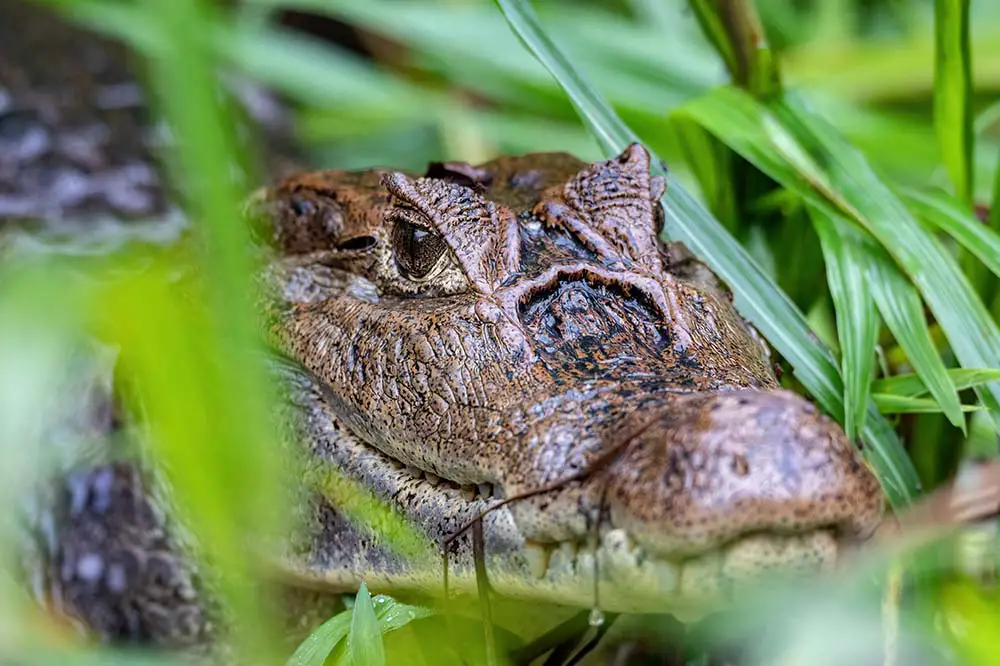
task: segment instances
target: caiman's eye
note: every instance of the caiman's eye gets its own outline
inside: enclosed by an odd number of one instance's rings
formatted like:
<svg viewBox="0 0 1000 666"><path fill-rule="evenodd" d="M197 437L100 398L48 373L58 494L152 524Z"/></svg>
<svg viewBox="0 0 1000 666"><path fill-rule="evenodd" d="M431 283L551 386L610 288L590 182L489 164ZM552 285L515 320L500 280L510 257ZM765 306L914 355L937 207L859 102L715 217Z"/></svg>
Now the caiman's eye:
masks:
<svg viewBox="0 0 1000 666"><path fill-rule="evenodd" d="M392 234L392 246L396 262L403 276L408 279L419 280L427 277L440 262L441 258L448 249L444 238L435 232L425 227L419 226L402 219L396 218Z"/></svg>

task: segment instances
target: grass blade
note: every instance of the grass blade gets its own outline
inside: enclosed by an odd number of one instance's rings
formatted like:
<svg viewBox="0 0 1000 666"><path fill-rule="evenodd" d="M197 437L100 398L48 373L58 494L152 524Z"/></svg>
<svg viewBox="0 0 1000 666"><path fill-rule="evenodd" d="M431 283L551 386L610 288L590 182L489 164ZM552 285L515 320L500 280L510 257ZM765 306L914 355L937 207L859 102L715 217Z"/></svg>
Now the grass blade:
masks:
<svg viewBox="0 0 1000 666"><path fill-rule="evenodd" d="M315 629L299 646L286 663L286 666L322 666L335 648L347 636L351 627L353 612L349 610L339 613Z"/></svg>
<svg viewBox="0 0 1000 666"><path fill-rule="evenodd" d="M831 207L873 235L918 288L939 322L960 362L967 367L1000 367L1000 331L953 258L876 175L865 158L800 102L774 103L768 109L743 92L732 88L721 88L684 106L681 112L696 119L765 172L815 206ZM979 394L994 411L1000 404L1000 384L994 384Z"/></svg>
<svg viewBox="0 0 1000 666"><path fill-rule="evenodd" d="M797 377L828 412L843 420L843 389L840 374L830 351L815 338L802 314L719 222L677 182L672 178L663 201L667 234L682 241L724 281L734 293L736 307L790 363ZM639 139L618 117L598 92L591 87L544 34L529 3L524 0L496 0L513 30L562 87L608 156L621 152L626 144ZM893 430L871 405L864 435L866 443L865 453L879 474L891 503L898 507L912 500L918 488L916 473Z"/></svg>
<svg viewBox="0 0 1000 666"><path fill-rule="evenodd" d="M880 393L873 393L872 397L881 412L885 414L926 413L941 413L941 406L936 400ZM979 405L960 405L960 409L964 412L982 411L986 408Z"/></svg>
<svg viewBox="0 0 1000 666"><path fill-rule="evenodd" d="M740 73L741 65L735 46L729 37L725 24L717 10L717 4L711 0L688 0L688 4L698 21L704 35L716 50L734 81L741 81Z"/></svg>
<svg viewBox="0 0 1000 666"><path fill-rule="evenodd" d="M806 138L811 149L819 153L834 182L857 214L857 221L877 239L917 288L945 333L953 351L964 367L1000 367L1000 330L954 258L936 238L922 226L872 169L863 155L844 140L833 127L799 101L790 98L788 102L778 105L784 121L793 125L797 134ZM1000 416L1000 383L994 383L977 393L996 418Z"/></svg>
<svg viewBox="0 0 1000 666"><path fill-rule="evenodd" d="M952 424L964 431L965 425L958 394L929 332L925 318L923 304L915 288L900 272L891 259L878 249L871 247L869 251L870 260L868 277L876 303L891 332L906 354L909 361L943 412Z"/></svg>
<svg viewBox="0 0 1000 666"><path fill-rule="evenodd" d="M1000 276L1000 234L995 230L983 224L975 216L953 199L942 194L907 189L902 192L907 202L920 218L944 231L977 257L995 275Z"/></svg>
<svg viewBox="0 0 1000 666"><path fill-rule="evenodd" d="M342 641L346 639L353 630L358 602L356 598L354 608L342 611L315 629L299 646L287 662L285 666L322 666L330 655ZM367 588L363 584L362 589L368 599L368 605L373 611L378 623L379 633L383 635L399 629L413 621L428 617L435 613L431 609L401 603L385 595L368 596ZM342 660L348 660L346 655Z"/></svg>
<svg viewBox="0 0 1000 666"><path fill-rule="evenodd" d="M971 105L972 85L969 40L969 0L935 0L935 70L934 93L934 121L945 166L954 186L957 198L967 205L971 205L973 188L972 178L973 126Z"/></svg>
<svg viewBox="0 0 1000 666"><path fill-rule="evenodd" d="M831 295L835 306L838 336L841 346L841 369L844 377L845 429L849 438L853 440L864 426L871 382L874 376L876 347L880 322L868 283L868 276L860 251L853 246L848 236L840 232L838 220L815 207L810 207L810 215L822 246Z"/></svg>
<svg viewBox="0 0 1000 666"><path fill-rule="evenodd" d="M919 397L928 393L929 389L918 374L906 374L878 379L872 386L873 392L909 397ZM976 369L954 368L948 370L948 374L955 387L959 390L963 390L991 382L1000 381L1000 369Z"/></svg>
<svg viewBox="0 0 1000 666"><path fill-rule="evenodd" d="M781 83L777 63L767 42L765 33L753 0L725 0L721 2L705 0L689 0L689 4L705 34L725 63L733 81L759 98L767 98L781 91Z"/></svg>
<svg viewBox="0 0 1000 666"><path fill-rule="evenodd" d="M366 584L363 582L355 598L350 629L347 639L348 652L350 656L350 663L354 666L385 666L386 661L380 626Z"/></svg>

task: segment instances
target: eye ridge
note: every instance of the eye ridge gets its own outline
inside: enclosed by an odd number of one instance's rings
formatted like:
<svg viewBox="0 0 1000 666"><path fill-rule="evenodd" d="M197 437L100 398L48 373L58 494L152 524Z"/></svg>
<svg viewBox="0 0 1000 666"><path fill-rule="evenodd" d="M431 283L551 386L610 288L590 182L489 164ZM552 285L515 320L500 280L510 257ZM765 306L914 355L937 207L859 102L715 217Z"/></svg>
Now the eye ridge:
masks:
<svg viewBox="0 0 1000 666"><path fill-rule="evenodd" d="M392 215L394 225L391 238L393 253L397 267L404 278L417 281L427 279L440 264L442 257L448 252L448 247L443 237L431 228L412 221L409 215Z"/></svg>

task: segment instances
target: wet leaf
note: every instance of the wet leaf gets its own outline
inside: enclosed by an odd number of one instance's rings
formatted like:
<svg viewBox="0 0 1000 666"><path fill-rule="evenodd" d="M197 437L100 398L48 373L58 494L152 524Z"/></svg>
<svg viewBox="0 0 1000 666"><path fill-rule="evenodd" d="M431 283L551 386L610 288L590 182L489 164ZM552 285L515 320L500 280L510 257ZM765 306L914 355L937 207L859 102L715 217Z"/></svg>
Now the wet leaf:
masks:
<svg viewBox="0 0 1000 666"><path fill-rule="evenodd" d="M362 582L353 607L350 631L347 637L347 651L350 656L350 663L354 666L385 666L386 662L381 630L366 583Z"/></svg>

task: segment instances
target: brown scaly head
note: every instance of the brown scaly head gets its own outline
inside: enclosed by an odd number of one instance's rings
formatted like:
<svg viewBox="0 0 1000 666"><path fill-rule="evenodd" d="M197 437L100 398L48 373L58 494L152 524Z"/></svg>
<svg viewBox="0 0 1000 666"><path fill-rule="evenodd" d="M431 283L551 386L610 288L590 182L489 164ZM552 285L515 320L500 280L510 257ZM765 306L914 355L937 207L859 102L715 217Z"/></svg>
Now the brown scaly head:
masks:
<svg viewBox="0 0 1000 666"><path fill-rule="evenodd" d="M316 172L292 177L256 197L254 208L272 223L264 228L273 252L266 274L276 344L308 371L291 381L311 464L332 466L370 488L439 544L501 499L525 496L487 515L484 524L489 580L503 594L586 606L593 603L596 573L601 602L609 611L658 608L677 600L721 591L765 568L829 568L843 543L867 538L882 517L881 487L836 424L803 398L778 387L764 343L734 310L727 290L680 245L661 242L663 179L651 177L646 149L634 144L614 159L589 165L564 154L536 154L472 164L434 164L422 178L392 171ZM364 577L373 588L440 589L440 566L419 569L395 556L365 529L347 525L334 503L318 495L311 498L311 536L291 554L299 575L347 589ZM471 576L468 543L459 543L453 561L459 586Z"/></svg>

